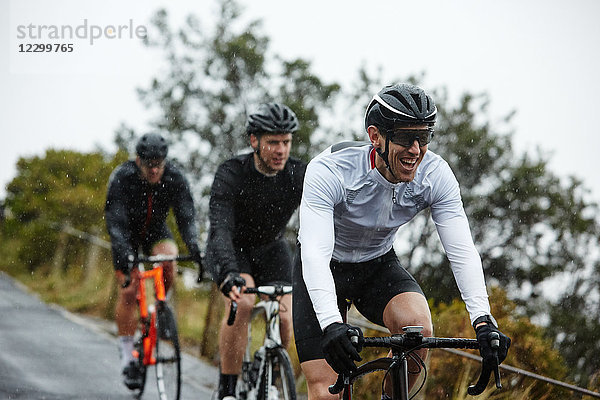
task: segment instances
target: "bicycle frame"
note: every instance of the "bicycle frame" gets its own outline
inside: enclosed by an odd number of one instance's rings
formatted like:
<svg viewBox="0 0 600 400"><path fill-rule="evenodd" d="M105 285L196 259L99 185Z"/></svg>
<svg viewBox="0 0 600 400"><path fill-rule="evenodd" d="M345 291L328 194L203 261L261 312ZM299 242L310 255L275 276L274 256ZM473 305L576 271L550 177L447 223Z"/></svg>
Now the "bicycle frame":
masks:
<svg viewBox="0 0 600 400"><path fill-rule="evenodd" d="M238 387L240 397L246 399L255 399L262 394L259 393L260 387L264 389L265 385L269 388L274 378L272 375L273 371L269 365L274 354L282 351L287 356L282 344L280 325L280 302L278 297L292 292L291 286L272 285L274 286L261 286L254 288L246 288L245 292L269 297L267 299L261 298L254 306L251 312L251 316L248 326L248 340L243 358L241 386ZM252 333L252 321L259 315L264 317L266 324L264 341L254 354L251 353ZM229 326L234 323L237 307L236 303L232 301L228 321ZM284 391L289 389L284 383ZM293 384L293 376L289 382ZM282 369L281 374L287 374ZM295 387L294 394L295 399Z"/></svg>
<svg viewBox="0 0 600 400"><path fill-rule="evenodd" d="M177 261L197 261L188 256L160 254L147 257L129 258L130 264L123 283L121 287L127 287L131 282L131 274L133 273L137 279L136 284L136 298L139 310L140 332L141 334L135 342L133 354L142 377L142 381L139 387L134 389L138 398L142 395L145 386L147 367L154 366L156 371L156 379L158 392L161 399L179 399L181 386L181 363L180 348L175 317L166 300L167 294L164 279L164 268L166 262ZM153 292L154 302L148 300L149 290ZM145 270L144 263L152 264L152 269ZM153 290L147 288L148 280L153 283ZM198 262L200 277L202 272L201 263Z"/></svg>
<svg viewBox="0 0 600 400"><path fill-rule="evenodd" d="M253 319L257 316L263 314L266 322L265 340L263 345L267 348L272 348L282 346L282 343L280 331L280 320L279 313L280 305L278 301L274 300L260 300L254 307L251 314L251 319ZM248 324L248 338L251 339L251 324ZM249 351L248 346L246 351Z"/></svg>
<svg viewBox="0 0 600 400"><path fill-rule="evenodd" d="M145 283L146 279L153 279L155 296L158 304L166 300L166 294L163 277L163 267L161 263L155 263L152 270L144 270L143 264L138 265L138 284L137 299L140 311L140 317L144 331L142 332L143 338L144 360L144 365L155 365L156 361L153 350L156 346L156 340L157 336L155 320L157 314L154 311L154 305L147 306L146 287Z"/></svg>

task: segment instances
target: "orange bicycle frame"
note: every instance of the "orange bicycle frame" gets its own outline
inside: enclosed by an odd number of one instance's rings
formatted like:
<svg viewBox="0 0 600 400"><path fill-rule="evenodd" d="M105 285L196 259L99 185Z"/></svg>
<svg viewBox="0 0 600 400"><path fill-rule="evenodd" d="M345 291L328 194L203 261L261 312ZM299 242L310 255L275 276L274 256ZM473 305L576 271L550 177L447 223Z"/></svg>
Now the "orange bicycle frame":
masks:
<svg viewBox="0 0 600 400"><path fill-rule="evenodd" d="M149 313L147 301L145 283L146 279L153 279L154 283L154 291L157 302L165 301L166 296L163 275L163 268L162 264L158 263L151 270L145 271L139 271L138 278L139 276L138 284L137 299L140 311L140 318L144 327L147 332L143 332L144 365L156 365L156 359L154 356L154 350L156 346L156 340L157 336L156 327L156 309Z"/></svg>

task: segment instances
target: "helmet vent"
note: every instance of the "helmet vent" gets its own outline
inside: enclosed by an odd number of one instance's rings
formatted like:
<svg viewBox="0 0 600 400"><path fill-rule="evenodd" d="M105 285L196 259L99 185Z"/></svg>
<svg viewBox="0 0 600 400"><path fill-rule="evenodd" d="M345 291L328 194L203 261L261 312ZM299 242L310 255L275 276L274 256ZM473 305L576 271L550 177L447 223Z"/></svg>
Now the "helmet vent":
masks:
<svg viewBox="0 0 600 400"><path fill-rule="evenodd" d="M392 96L397 100L401 102L401 103L407 110L411 110L413 108L412 107L408 101L400 91L396 90L392 90L385 93Z"/></svg>
<svg viewBox="0 0 600 400"><path fill-rule="evenodd" d="M421 100L420 95L417 93L412 93L410 94L417 107L419 111L419 112L423 112Z"/></svg>

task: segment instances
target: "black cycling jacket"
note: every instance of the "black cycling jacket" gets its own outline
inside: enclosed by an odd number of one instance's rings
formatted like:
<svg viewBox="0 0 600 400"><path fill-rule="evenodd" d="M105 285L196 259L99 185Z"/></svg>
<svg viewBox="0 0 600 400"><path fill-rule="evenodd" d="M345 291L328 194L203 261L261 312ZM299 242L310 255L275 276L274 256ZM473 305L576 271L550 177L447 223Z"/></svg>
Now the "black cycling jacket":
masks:
<svg viewBox="0 0 600 400"><path fill-rule="evenodd" d="M127 161L114 170L109 180L105 210L107 229L110 236L115 268L123 270L127 267L127 257L136 253L138 249L145 241L152 240L152 235L159 235L167 230L166 219L169 209L173 208L179 231L191 255L199 254L199 250L195 222L195 212L193 199L187 181L181 172L170 162L166 162L164 173L159 184L151 185L141 177L141 172L134 161Z"/></svg>
<svg viewBox="0 0 600 400"><path fill-rule="evenodd" d="M294 158L289 158L284 169L272 177L265 176L256 170L252 152L232 158L219 166L211 190L209 213L210 227L206 255L215 280L220 282L228 272L239 271L235 255L235 249L253 248L270 243L282 237L288 221L300 203L306 163Z"/></svg>

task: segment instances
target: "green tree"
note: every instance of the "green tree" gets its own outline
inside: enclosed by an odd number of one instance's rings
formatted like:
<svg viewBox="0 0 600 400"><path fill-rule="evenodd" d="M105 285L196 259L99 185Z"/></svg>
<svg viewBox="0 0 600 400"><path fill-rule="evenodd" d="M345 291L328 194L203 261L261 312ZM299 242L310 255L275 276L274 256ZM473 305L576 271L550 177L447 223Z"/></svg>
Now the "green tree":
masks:
<svg viewBox="0 0 600 400"><path fill-rule="evenodd" d="M307 161L322 145L314 140L313 131L323 129L319 121L319 110L330 107L340 87L335 83L325 83L311 71L310 63L302 59L284 60L268 51L269 40L261 31L259 21L242 24L240 6L233 0L219 0L214 26L207 28L193 15L188 16L185 25L175 31L169 26L167 11L161 10L154 15L147 45L164 53L166 62L165 70L152 80L149 86L138 90L141 101L148 107L156 110L156 117L151 123L157 130L166 134L173 144L172 154L179 158L196 185L197 192L206 193L218 164L249 146L245 133L246 116L261 103L271 101L285 102L296 112L301 124L299 132L294 135L293 154ZM133 139L132 130L123 125L118 133L117 139L121 146ZM202 211L206 205L207 198L203 196L198 203Z"/></svg>
<svg viewBox="0 0 600 400"><path fill-rule="evenodd" d="M29 158L20 158L17 163L17 176L8 184L5 205L13 216L5 221L4 232L10 237L20 237L20 245L17 258L32 269L50 262L54 253L58 239L58 228L67 220L74 228L88 232L93 225L104 230L103 213L108 178L115 166L126 159L126 154L121 152L109 159L106 155L99 153L88 154L65 150L47 150L44 156L36 156ZM74 240L69 244L68 261L76 258L85 245L82 241Z"/></svg>

